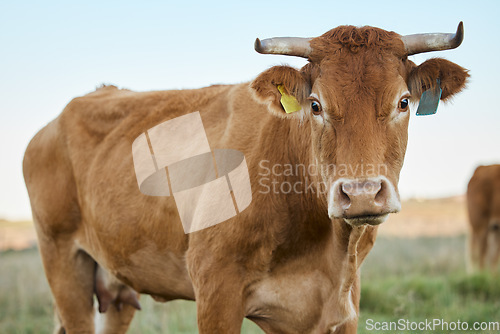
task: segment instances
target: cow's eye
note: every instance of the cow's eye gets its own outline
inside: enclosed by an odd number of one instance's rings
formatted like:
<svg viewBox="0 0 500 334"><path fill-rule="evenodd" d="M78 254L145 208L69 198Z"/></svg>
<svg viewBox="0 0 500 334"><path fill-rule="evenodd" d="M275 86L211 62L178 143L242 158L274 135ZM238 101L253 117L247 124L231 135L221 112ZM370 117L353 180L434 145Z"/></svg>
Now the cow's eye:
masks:
<svg viewBox="0 0 500 334"><path fill-rule="evenodd" d="M320 115L322 111L322 108L319 102L316 101L312 101L311 104L311 108L314 115Z"/></svg>
<svg viewBox="0 0 500 334"><path fill-rule="evenodd" d="M409 106L409 98L405 97L399 101L398 108L400 112L406 112L408 110Z"/></svg>
<svg viewBox="0 0 500 334"><path fill-rule="evenodd" d="M494 223L496 224L492 224L490 227L490 229L494 232L496 232L500 231L500 224Z"/></svg>

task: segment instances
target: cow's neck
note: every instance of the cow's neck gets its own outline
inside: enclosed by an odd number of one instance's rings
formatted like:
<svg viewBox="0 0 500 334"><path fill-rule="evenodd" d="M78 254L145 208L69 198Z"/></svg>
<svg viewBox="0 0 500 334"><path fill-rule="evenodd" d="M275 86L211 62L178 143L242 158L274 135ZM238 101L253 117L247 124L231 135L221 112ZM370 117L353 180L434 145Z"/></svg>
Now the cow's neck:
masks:
<svg viewBox="0 0 500 334"><path fill-rule="evenodd" d="M349 320L357 317L358 305L358 300L359 296L354 287L359 279L359 266L364 258L363 253L359 251L363 246L363 242L367 234L370 233L370 228L365 226L349 228L348 236L347 241L343 247L348 249L341 263L341 268L339 278L337 294L332 294L327 301L325 306L335 311L333 317L327 318L329 322L327 326L332 330L343 323Z"/></svg>

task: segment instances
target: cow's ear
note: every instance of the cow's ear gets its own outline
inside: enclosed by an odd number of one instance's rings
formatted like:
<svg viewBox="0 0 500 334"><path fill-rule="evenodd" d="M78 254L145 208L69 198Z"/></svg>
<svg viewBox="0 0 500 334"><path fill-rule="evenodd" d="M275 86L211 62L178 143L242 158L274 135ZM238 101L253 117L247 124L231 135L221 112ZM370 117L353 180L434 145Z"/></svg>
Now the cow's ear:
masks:
<svg viewBox="0 0 500 334"><path fill-rule="evenodd" d="M287 66L275 66L263 72L251 83L251 87L257 100L263 103L267 103L269 109L271 113L280 117L302 117L304 114L304 106L310 93L309 85L303 73L294 68Z"/></svg>
<svg viewBox="0 0 500 334"><path fill-rule="evenodd" d="M423 92L436 86L439 78L440 85L442 90L441 100L445 101L465 88L469 75L467 70L454 63L442 58L434 58L428 60L412 69L409 76L408 85L410 91L413 99L419 100Z"/></svg>

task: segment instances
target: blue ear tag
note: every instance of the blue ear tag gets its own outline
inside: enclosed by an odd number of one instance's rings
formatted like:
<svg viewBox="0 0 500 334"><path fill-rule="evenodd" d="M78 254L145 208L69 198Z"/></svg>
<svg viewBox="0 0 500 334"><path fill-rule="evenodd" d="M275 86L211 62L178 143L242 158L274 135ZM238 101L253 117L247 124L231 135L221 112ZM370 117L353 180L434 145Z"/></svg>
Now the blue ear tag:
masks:
<svg viewBox="0 0 500 334"><path fill-rule="evenodd" d="M442 92L440 85L440 80L438 77L436 87L432 89L427 90L422 94L416 114L417 115L431 115L436 113L438 107Z"/></svg>

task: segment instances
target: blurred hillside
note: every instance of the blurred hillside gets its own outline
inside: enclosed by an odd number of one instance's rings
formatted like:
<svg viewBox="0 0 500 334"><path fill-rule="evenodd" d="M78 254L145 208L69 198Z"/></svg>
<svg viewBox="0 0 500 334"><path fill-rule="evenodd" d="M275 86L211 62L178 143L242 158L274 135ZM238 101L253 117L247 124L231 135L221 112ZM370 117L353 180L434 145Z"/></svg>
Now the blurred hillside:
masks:
<svg viewBox="0 0 500 334"><path fill-rule="evenodd" d="M467 233L468 221L465 195L452 197L431 199L411 199L402 202L402 208L401 213L390 215L387 221L382 224L379 229L379 235L384 236L391 236L407 238L428 237L442 237L463 235Z"/></svg>
<svg viewBox="0 0 500 334"><path fill-rule="evenodd" d="M416 238L425 236L430 237L442 237L464 235L467 231L467 216L465 196L457 196L457 197L430 199L411 199L402 202L402 212L390 216L387 221L380 226L379 231L380 236L408 238ZM0 220L0 250L5 250L9 249L18 250L30 247L36 245L36 234L32 221L9 222L11 221Z"/></svg>

